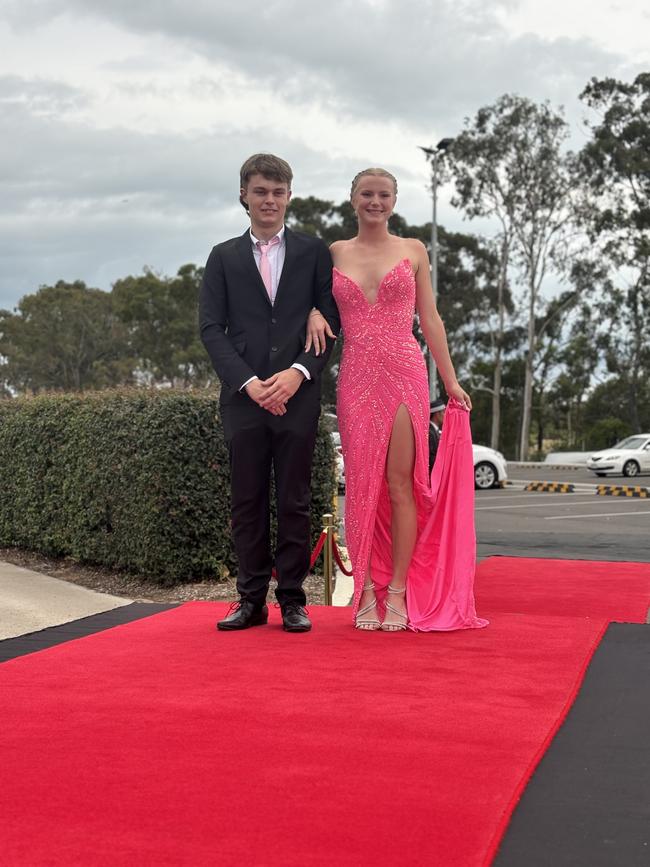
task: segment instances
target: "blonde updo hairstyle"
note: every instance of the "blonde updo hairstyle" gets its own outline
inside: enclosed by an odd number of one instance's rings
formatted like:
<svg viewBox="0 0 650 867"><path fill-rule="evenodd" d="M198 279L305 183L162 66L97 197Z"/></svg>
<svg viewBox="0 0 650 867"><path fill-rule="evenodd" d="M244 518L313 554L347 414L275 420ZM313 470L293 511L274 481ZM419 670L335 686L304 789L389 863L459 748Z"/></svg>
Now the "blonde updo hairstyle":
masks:
<svg viewBox="0 0 650 867"><path fill-rule="evenodd" d="M394 188L394 195L397 196L398 189L397 180L391 173L384 169L377 167L371 167L363 170L356 175L352 181L350 195L350 199L352 199L357 189L362 178L366 176L372 176L388 178L392 181Z"/></svg>

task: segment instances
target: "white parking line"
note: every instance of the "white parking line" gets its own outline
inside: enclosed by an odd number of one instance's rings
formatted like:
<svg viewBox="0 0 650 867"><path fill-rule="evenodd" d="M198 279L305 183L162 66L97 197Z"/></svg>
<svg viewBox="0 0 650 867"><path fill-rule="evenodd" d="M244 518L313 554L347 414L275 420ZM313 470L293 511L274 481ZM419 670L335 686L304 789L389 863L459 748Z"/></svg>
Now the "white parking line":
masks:
<svg viewBox="0 0 650 867"><path fill-rule="evenodd" d="M627 515L650 515L650 508L638 511L631 511L611 513L593 513L581 515L573 515L545 516L544 520L559 520L601 517L615 517Z"/></svg>
<svg viewBox="0 0 650 867"><path fill-rule="evenodd" d="M540 501L526 505L517 504L513 506L506 505L496 506L476 507L475 511L489 510L491 511L514 508L518 510L528 508L537 508L541 506L558 506L557 499L552 502L540 503ZM603 505L600 503L594 503L595 495L590 500L580 501L576 501L572 500L565 503L566 506L581 505ZM549 496L553 497L558 495L549 494Z"/></svg>
<svg viewBox="0 0 650 867"><path fill-rule="evenodd" d="M552 492L531 492L520 494L511 494L505 490L502 494L498 495L479 496L477 491L477 502L499 501L503 502L505 498L509 503L513 500L520 499L530 501L534 499L553 498L558 496ZM563 496L572 496L567 494Z"/></svg>

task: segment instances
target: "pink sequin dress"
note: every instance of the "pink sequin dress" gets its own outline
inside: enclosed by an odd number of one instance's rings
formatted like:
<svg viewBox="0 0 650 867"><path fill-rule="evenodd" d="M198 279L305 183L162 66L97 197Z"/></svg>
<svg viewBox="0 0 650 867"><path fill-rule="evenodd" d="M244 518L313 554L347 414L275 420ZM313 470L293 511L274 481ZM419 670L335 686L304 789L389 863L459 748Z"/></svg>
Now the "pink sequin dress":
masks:
<svg viewBox="0 0 650 867"><path fill-rule="evenodd" d="M382 278L375 303L371 306L359 284L334 267L333 292L341 317L344 342L338 382L337 410L346 477L345 536L354 573L355 588L353 614L357 610L369 563L382 618L386 589L392 575L391 508L385 476L386 456L395 416L402 403L410 413L417 448L413 484L418 516L418 538L407 576L407 605L410 628L416 631L451 630L486 626L488 622L476 616L473 592L475 555L473 464L468 412L455 401L449 401L434 469L430 478L428 471L429 394L427 372L423 354L412 332L416 290L411 261L405 257Z"/></svg>

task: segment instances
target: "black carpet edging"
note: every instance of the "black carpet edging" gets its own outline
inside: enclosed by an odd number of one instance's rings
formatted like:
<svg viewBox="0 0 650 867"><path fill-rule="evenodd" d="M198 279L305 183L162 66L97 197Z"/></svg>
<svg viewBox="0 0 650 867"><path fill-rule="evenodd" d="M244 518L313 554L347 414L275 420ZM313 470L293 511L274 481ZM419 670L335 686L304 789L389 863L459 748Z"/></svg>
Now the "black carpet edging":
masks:
<svg viewBox="0 0 650 867"><path fill-rule="evenodd" d="M650 856L650 626L643 624L611 624L595 653L580 691L562 727L554 739L523 794L492 865L500 867L649 867Z"/></svg>
<svg viewBox="0 0 650 867"><path fill-rule="evenodd" d="M0 663L28 654L52 647L65 642L83 637L159 613L179 606L175 604L135 602L127 605L34 632L0 641Z"/></svg>

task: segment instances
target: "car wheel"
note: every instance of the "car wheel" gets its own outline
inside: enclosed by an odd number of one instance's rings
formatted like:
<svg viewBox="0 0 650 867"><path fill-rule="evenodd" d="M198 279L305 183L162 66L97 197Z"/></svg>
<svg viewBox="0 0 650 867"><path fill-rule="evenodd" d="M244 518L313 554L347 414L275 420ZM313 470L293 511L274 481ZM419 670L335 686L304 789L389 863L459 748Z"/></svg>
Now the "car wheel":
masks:
<svg viewBox="0 0 650 867"><path fill-rule="evenodd" d="M494 486L497 481L498 476L495 466L488 462L479 462L474 468L475 487L481 490L488 489Z"/></svg>
<svg viewBox="0 0 650 867"><path fill-rule="evenodd" d="M629 460L624 463L623 469L623 475L626 477L633 477L638 475L640 471L639 464L634 460Z"/></svg>

